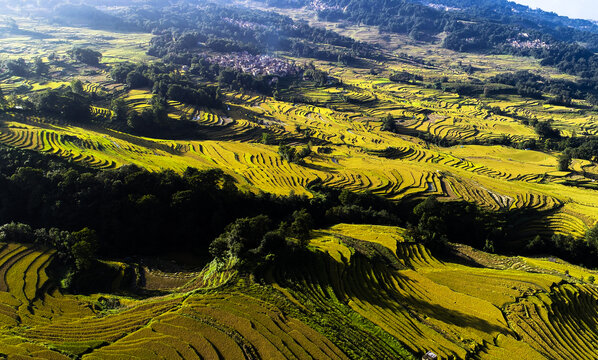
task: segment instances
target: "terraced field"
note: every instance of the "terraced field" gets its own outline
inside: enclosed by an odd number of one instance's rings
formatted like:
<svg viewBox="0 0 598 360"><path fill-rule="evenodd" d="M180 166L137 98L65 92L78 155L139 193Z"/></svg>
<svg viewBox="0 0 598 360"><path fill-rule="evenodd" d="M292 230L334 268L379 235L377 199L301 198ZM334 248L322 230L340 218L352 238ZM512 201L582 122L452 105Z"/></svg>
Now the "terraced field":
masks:
<svg viewBox="0 0 598 360"><path fill-rule="evenodd" d="M342 224L316 232L311 242L310 267L302 266L304 259L282 263L270 270L260 285L236 273L224 277L210 265L186 286L170 295L142 300L121 298L121 308L100 313L90 306L100 295L78 296L61 294L45 273L53 260L54 252L23 245L0 244L0 291L1 303L0 354L63 360L75 354L87 359L156 358L219 359L347 359L362 356L380 358L413 359L402 347L416 355L431 350L446 358L511 359L514 353L526 359L592 359L598 355L594 342L598 334L595 323L598 295L594 286L580 281L596 273L555 259L509 258L477 252L473 254L483 266L475 267L438 260L424 246L405 240L405 229L382 226ZM189 291L204 288L212 291Z"/></svg>
<svg viewBox="0 0 598 360"><path fill-rule="evenodd" d="M71 356L87 353L83 358L93 359L122 358L246 359L349 359L340 349L324 336L298 320L285 315L276 307L258 299L238 292L200 295L178 293L165 297L143 300L122 299L122 307L110 313L98 313L91 306L97 294L90 297L63 295L49 282L46 270L53 259L54 252L41 250L26 245L0 244L0 316L2 323L0 330L0 354L12 357L55 359L67 359ZM203 277L206 284L204 272L198 276Z"/></svg>
<svg viewBox="0 0 598 360"><path fill-rule="evenodd" d="M514 353L526 359L560 358L596 358L598 351L594 346L596 299L594 287L587 285L561 284L571 280L566 274L540 267L528 267L519 260L506 269L486 268L475 268L437 260L421 245L406 242L397 231L390 228L355 225L340 225L327 230L320 231L312 241L312 245L329 256L309 269L294 273L289 265L279 270L280 275L273 278L282 287L290 287L287 296L300 303L314 302L323 307L336 303L345 304L389 333L414 353L422 353L431 349L444 358L510 359ZM573 270L573 266L561 262L561 267ZM585 321L574 320L582 315Z"/></svg>
<svg viewBox="0 0 598 360"><path fill-rule="evenodd" d="M82 358L87 359L100 359L140 357L151 358L218 359L249 359L253 358L270 359L328 359L332 358L349 359L336 346L323 336L295 319L286 317L277 309L268 304L241 293L223 295L189 296L181 305L180 309L155 318L148 326Z"/></svg>
<svg viewBox="0 0 598 360"><path fill-rule="evenodd" d="M529 208L549 212L549 221L538 223L521 222L523 236L570 234L580 238L598 219L598 195L593 180L583 174L591 174L596 163L575 161L573 167L576 173L556 173L557 155L496 146L461 145L448 148L437 147L418 138L425 134L433 135L435 139L467 142L509 139L515 143L538 138L532 127L522 121L551 120L565 135L597 133L598 114L581 100L575 100L576 107L553 106L542 100L528 99L513 95L473 98L437 89L433 84L446 76L449 82L484 80L500 71L532 70L548 77L563 78L555 69L541 67L536 60L501 56L487 57L453 53L434 45L423 47L393 34L383 48L407 50L410 55L429 57L432 66L406 60L403 55L390 51L384 63L369 61L375 71L310 59L291 59L298 62L310 63L343 82L320 87L308 84L281 91L279 98L292 98L296 95L310 101L294 103L256 94L228 90L222 93L225 105L220 109L199 108L174 101L168 102L169 116L174 119L186 118L201 124L203 141L176 141L136 137L105 128L101 120L115 115L102 103L90 108L100 121L92 128L49 125L41 119L5 117L0 124L0 143L57 155L97 168L109 169L133 163L151 170L170 169L181 172L187 167L220 168L235 178L242 189L255 192L263 191L283 195L292 193L310 196L309 185L318 182L328 186L360 192L365 190L393 199L439 195L446 199L462 199L495 210ZM121 34L112 34L100 47L107 62L143 58L144 45L123 38ZM311 141L314 153L301 164L289 163L277 155L277 146L260 144L263 134L270 134L270 144L285 142L301 147ZM0 86L9 93L18 89L23 93L69 85L58 81L39 83L17 77L0 78ZM83 77L84 91L96 94L123 86L110 80L104 71ZM140 112L148 107L153 93L148 89L116 91L132 109ZM341 28L322 21L319 25L362 40L380 43L373 35L379 30L366 26ZM392 71L405 71L422 76L424 80L417 84L401 84L388 80ZM394 120L401 136L380 130L389 114ZM89 30L80 35L91 43L105 32ZM454 60L479 68L473 75L465 73ZM312 23L316 20L290 10L276 9ZM31 51L45 51L47 46L31 40ZM47 28L23 19L24 28L30 25L41 31ZM17 52L7 39L0 44L12 53ZM72 34L73 28L59 28L65 34ZM571 178L583 186L569 186Z"/></svg>
<svg viewBox="0 0 598 360"><path fill-rule="evenodd" d="M216 138L220 141L176 141L142 138L102 128L90 129L45 124L35 119L7 118L0 130L0 142L12 146L55 154L97 168L113 168L128 164L135 164L152 170L171 169L182 171L189 166L200 168L219 167L234 176L241 187L250 191L265 191L277 194L309 194L308 186L315 181L334 187L360 191L367 190L393 199L434 194L442 195L448 199L463 199L493 209L531 208L546 211L560 210L548 224L541 224L544 232L571 233L579 237L597 219L598 196L594 191L568 187L562 183L563 175L556 173L556 156L533 151L518 150L497 146L460 146L449 148L437 148L412 138L379 131L382 122L376 117L311 105L292 104L259 97L231 97L228 115L211 112L207 109L195 109L176 103L170 104L174 112L206 125L206 136ZM277 138L294 137L298 128L306 129L309 137L323 142L322 146L332 150L325 153L317 150L302 165L286 162L276 153L276 147L257 143L262 132L272 132ZM148 105L149 93L145 91L130 91L126 101L139 110ZM260 124L243 119L248 113L268 120ZM93 112L107 116L110 110L94 107Z"/></svg>
<svg viewBox="0 0 598 360"><path fill-rule="evenodd" d="M45 40L8 35L0 39L0 60L46 56L52 53L65 62L71 46L89 46L102 52L105 69L91 69L76 63L68 79L53 75L35 80L0 74L0 86L6 94L25 98L37 92L68 87L71 79L81 78L84 91L96 102L90 109L97 121L83 127L22 115L22 111L0 115L0 144L59 156L89 167L108 170L132 164L154 171L220 168L233 177L243 191L312 196L310 185L317 184L359 192L367 191L394 200L436 195L443 201L464 200L494 211L533 209L543 213L543 218L521 216L514 225L522 239L566 234L581 241L586 231L598 221L597 162L574 159L571 171L556 171L559 154L475 144L507 140L516 144L539 139L529 122L550 120L565 136L598 135L598 111L579 98L569 108L513 95L467 97L440 88L445 84L483 80L502 72L530 70L550 78L570 78L531 59L454 53L435 45L424 46L396 34L382 37L378 29L326 23L303 13L277 10L387 49L385 62L363 59L368 66L354 67L310 59L291 59L314 66L340 81L320 87L303 80L272 97L230 90L222 91L223 107L215 109L168 101L169 118L179 121L182 117L200 124L201 140L173 140L136 136L112 129L107 120L115 115L108 107L110 97L120 97L137 113L151 107L151 89L130 89L109 79L109 64L126 61L147 63L157 59L146 54L152 36L55 26L18 17L20 28L56 35ZM161 297L63 294L51 271L56 255L54 251L32 245L0 244L0 358L100 359L416 359L430 349L445 359L598 359L598 291L594 285L598 272L555 259L492 255L454 244L464 263L436 258L425 246L408 241L405 228L342 224L315 231L305 254L267 269L262 276L245 276L232 267L235 258L225 264L211 263L202 270L173 279L149 271L145 290L162 292ZM298 148L309 146L313 153L302 161L288 162L278 152L279 142ZM405 71L422 76L421 83L403 84L389 80L393 71ZM101 310L97 303L106 296L119 300L114 309ZM396 133L382 130L388 117L395 123ZM68 71L57 62L51 66L54 74ZM406 55L426 58L425 66ZM468 64L477 70L472 74L463 70ZM443 148L434 144L461 144ZM177 70L172 75L187 75Z"/></svg>

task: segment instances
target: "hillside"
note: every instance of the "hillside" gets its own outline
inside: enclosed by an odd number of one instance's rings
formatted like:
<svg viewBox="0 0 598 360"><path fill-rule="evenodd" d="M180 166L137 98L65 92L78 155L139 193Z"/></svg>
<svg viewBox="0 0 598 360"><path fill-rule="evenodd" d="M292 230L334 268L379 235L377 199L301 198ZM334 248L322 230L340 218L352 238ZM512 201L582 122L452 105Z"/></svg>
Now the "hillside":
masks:
<svg viewBox="0 0 598 360"><path fill-rule="evenodd" d="M593 23L560 17L504 1L408 1L284 0L216 2L117 1L105 2L0 3L2 35L0 45L0 358L87 359L417 359L430 350L444 359L596 359L598 236L598 64L598 30Z"/></svg>
<svg viewBox="0 0 598 360"><path fill-rule="evenodd" d="M587 279L596 274L553 259L496 256L460 246L455 249L475 266L437 260L424 246L405 240L400 228L340 224L329 229L314 231L309 250L284 265L273 267L259 283L234 271L220 281L217 274L207 269L198 275L204 285L196 281L171 290L170 295L144 300L119 297L77 296L63 294L47 281L46 269L53 260L53 253L27 246L2 244L3 272L3 336L0 347L3 354L62 359L67 355L83 355L83 359L128 357L205 358L399 358L412 359L409 354L432 350L444 357L495 359L510 358L514 352L527 359L591 358L595 352L593 326L594 311L590 305L598 295ZM570 322L572 317L588 319L583 322ZM306 269L300 264L308 260L313 265ZM117 308L101 308L107 304L118 304ZM24 273L20 281L13 273ZM359 345L349 340L360 337Z"/></svg>

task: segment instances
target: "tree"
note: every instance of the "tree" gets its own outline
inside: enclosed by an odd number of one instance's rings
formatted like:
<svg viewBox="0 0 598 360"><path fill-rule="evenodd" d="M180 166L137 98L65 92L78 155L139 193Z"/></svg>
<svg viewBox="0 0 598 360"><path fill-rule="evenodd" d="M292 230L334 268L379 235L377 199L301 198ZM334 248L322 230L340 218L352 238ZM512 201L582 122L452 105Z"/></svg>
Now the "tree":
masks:
<svg viewBox="0 0 598 360"><path fill-rule="evenodd" d="M538 122L535 126L534 129L538 135L542 138L547 139L556 139L560 138L560 131L556 129L554 129L548 121L540 121L542 122Z"/></svg>
<svg viewBox="0 0 598 360"><path fill-rule="evenodd" d="M80 79L75 79L71 81L70 86L72 92L79 95L85 95L85 93L82 82Z"/></svg>
<svg viewBox="0 0 598 360"><path fill-rule="evenodd" d="M390 114L389 114L383 119L381 131L397 132L397 126L394 117Z"/></svg>
<svg viewBox="0 0 598 360"><path fill-rule="evenodd" d="M536 235L527 245L526 247L528 250L537 251L541 251L545 249L546 244L545 242L540 235Z"/></svg>
<svg viewBox="0 0 598 360"><path fill-rule="evenodd" d="M72 239L74 243L71 248L71 252L75 261L76 266L78 270L86 270L90 268L96 260L96 254L98 246L98 240L96 232L87 228L85 228L80 231L72 234Z"/></svg>
<svg viewBox="0 0 598 360"><path fill-rule="evenodd" d="M292 216L293 220L289 227L290 235L300 240L301 244L306 246L309 242L310 234L311 230L313 227L313 219L307 210L303 209L302 210L294 212Z"/></svg>
<svg viewBox="0 0 598 360"><path fill-rule="evenodd" d="M0 109L6 109L8 105L8 102L1 87L0 88Z"/></svg>
<svg viewBox="0 0 598 360"><path fill-rule="evenodd" d="M150 85L150 80L146 78L140 70L135 70L131 72L129 72L126 76L126 83L130 88L134 89L139 88L146 87Z"/></svg>
<svg viewBox="0 0 598 360"><path fill-rule="evenodd" d="M150 124L147 124L144 117L137 112L136 111L132 111L128 113L127 118L127 125L133 130L137 132L144 132ZM144 112L149 110L145 109Z"/></svg>
<svg viewBox="0 0 598 360"><path fill-rule="evenodd" d="M286 244L286 238L278 231L272 231L265 234L258 248L258 252L264 255L275 254L281 250Z"/></svg>
<svg viewBox="0 0 598 360"><path fill-rule="evenodd" d="M33 96L31 98L36 111L40 113L59 117L65 120L77 122L83 122L91 120L90 102L89 99L71 91L59 90L47 90Z"/></svg>
<svg viewBox="0 0 598 360"><path fill-rule="evenodd" d="M41 57L37 57L34 62L34 72L35 72L37 76L43 76L48 74L49 70L50 69L48 64L43 61Z"/></svg>
<svg viewBox="0 0 598 360"><path fill-rule="evenodd" d="M101 53L88 48L77 47L68 51L68 55L74 60L91 66L99 66L102 55Z"/></svg>
<svg viewBox="0 0 598 360"><path fill-rule="evenodd" d="M430 196L423 201L414 208L413 213L418 219L418 224L414 227L410 228L410 236L416 240L421 242L432 250L439 251L444 251L448 242L447 233L448 232L447 225L448 218L441 212L442 208L438 200L434 197Z"/></svg>
<svg viewBox="0 0 598 360"><path fill-rule="evenodd" d="M598 250L598 224L596 224L596 225L587 231L586 234L585 239L588 245L589 245L596 250Z"/></svg>
<svg viewBox="0 0 598 360"><path fill-rule="evenodd" d="M491 253L494 253L495 251L494 242L491 240L487 239L484 246L483 251Z"/></svg>
<svg viewBox="0 0 598 360"><path fill-rule="evenodd" d="M274 137L271 133L265 132L263 133L262 134L261 143L267 145L272 145L272 144L274 141Z"/></svg>
<svg viewBox="0 0 598 360"><path fill-rule="evenodd" d="M284 159L289 162L291 162L295 161L296 151L296 149L288 145L280 145L278 150L278 154Z"/></svg>
<svg viewBox="0 0 598 360"><path fill-rule="evenodd" d="M223 233L210 244L209 250L211 255L218 259L222 260L229 256L243 260L248 259L251 251L259 248L265 235L269 230L271 221L266 215L260 215L252 218L244 218L238 219L234 222L228 225Z"/></svg>
<svg viewBox="0 0 598 360"><path fill-rule="evenodd" d="M127 81L127 77L129 73L133 71L135 69L135 65L128 63L119 63L111 68L110 73L110 77L115 81L120 83L124 83Z"/></svg>
<svg viewBox="0 0 598 360"><path fill-rule="evenodd" d="M310 156L312 153L311 145L309 144L299 150L296 154L296 162L302 162L305 158Z"/></svg>
<svg viewBox="0 0 598 360"><path fill-rule="evenodd" d="M6 224L0 227L0 242L7 243L7 242L18 243L34 243L34 233L31 227L28 225L20 223L16 223L12 223Z"/></svg>
<svg viewBox="0 0 598 360"><path fill-rule="evenodd" d="M408 72L404 71L399 71L401 72L396 72L392 73L389 77L390 80L394 82L406 83L410 83L419 81L423 81L423 77L419 75L412 74Z"/></svg>
<svg viewBox="0 0 598 360"><path fill-rule="evenodd" d="M114 115L111 120L115 122L123 123L127 122L129 113L129 108L125 100L121 98L116 98L111 101L110 110L112 110Z"/></svg>
<svg viewBox="0 0 598 360"><path fill-rule="evenodd" d="M30 72L29 66L25 61L25 59L21 58L20 58L16 60L9 60L5 62L5 66L12 75L16 76L25 77L29 76Z"/></svg>
<svg viewBox="0 0 598 360"><path fill-rule="evenodd" d="M571 166L573 158L572 157L571 151L570 149L566 149L558 158L558 170L561 171L568 171L570 166Z"/></svg>

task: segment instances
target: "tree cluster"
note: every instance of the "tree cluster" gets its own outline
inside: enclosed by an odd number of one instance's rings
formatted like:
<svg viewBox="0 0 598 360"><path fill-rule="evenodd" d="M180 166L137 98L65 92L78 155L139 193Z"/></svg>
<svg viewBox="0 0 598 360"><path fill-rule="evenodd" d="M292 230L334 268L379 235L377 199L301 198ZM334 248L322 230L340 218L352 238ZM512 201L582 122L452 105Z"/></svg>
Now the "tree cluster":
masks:
<svg viewBox="0 0 598 360"><path fill-rule="evenodd" d="M102 56L103 55L99 52L89 48L75 47L68 51L67 53L73 60L92 66L99 67Z"/></svg>

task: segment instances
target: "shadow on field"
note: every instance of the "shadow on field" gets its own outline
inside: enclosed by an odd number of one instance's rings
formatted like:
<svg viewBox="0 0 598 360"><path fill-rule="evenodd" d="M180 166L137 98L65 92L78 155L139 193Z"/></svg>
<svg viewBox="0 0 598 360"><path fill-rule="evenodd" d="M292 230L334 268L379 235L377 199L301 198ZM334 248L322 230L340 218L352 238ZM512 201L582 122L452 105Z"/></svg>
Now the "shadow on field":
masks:
<svg viewBox="0 0 598 360"><path fill-rule="evenodd" d="M348 306L352 302L372 305L373 322L377 313L396 314L397 319L393 320L393 315L377 320L396 326L401 322L400 318L414 319L420 323L446 336L448 327L458 327L464 329L471 329L490 334L511 334L506 328L476 316L473 307L471 313L445 307L450 290L446 289L446 294L438 291L440 286L436 285L426 289L427 284L420 279L414 270L396 269L378 254L362 254L358 248L348 264L340 264L327 253L311 251L304 251L300 254L296 254L276 270L282 270L277 277L295 290L314 298L314 302L321 301L323 296L328 301L339 301ZM458 304L457 301L463 301L468 299L456 297L455 306L467 310L472 304ZM447 327L435 325L436 320L446 324ZM445 306L433 302L445 302ZM458 343L460 339L452 339Z"/></svg>

